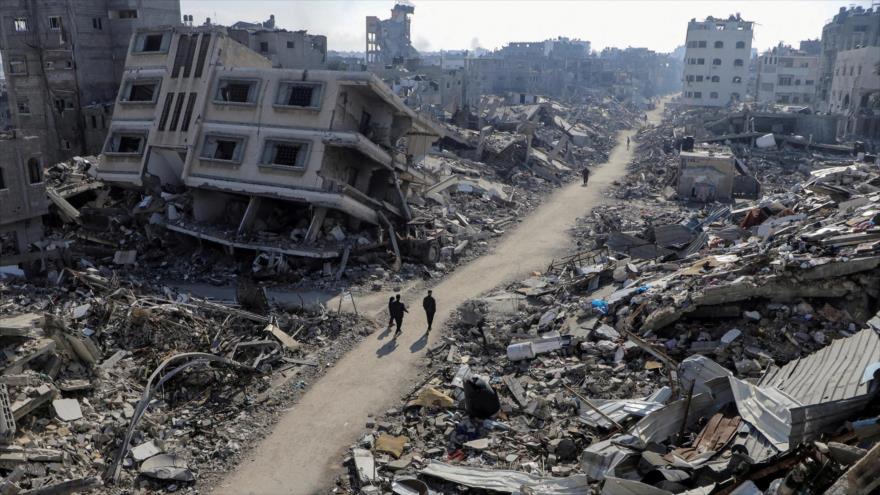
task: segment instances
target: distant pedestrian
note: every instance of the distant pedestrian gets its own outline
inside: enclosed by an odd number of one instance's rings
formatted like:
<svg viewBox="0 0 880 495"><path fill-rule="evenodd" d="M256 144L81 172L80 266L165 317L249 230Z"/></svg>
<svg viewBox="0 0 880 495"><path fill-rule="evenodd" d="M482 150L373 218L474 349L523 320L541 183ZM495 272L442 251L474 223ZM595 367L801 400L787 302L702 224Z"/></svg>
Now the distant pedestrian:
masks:
<svg viewBox="0 0 880 495"><path fill-rule="evenodd" d="M646 113L644 116L644 121L647 125L648 119L648 117Z"/></svg>
<svg viewBox="0 0 880 495"><path fill-rule="evenodd" d="M630 146L630 137L627 137L626 142L626 149L629 150Z"/></svg>
<svg viewBox="0 0 880 495"><path fill-rule="evenodd" d="M396 330L394 336L395 338L401 334L401 329L404 313L409 313L405 306L400 300L400 296L399 293L396 297L392 307L392 316L396 324Z"/></svg>
<svg viewBox="0 0 880 495"><path fill-rule="evenodd" d="M590 174L589 168L585 167L582 170L583 186L587 186Z"/></svg>
<svg viewBox="0 0 880 495"><path fill-rule="evenodd" d="M428 326L427 325L427 330L426 334L430 332L432 328L432 324L436 310L436 302L432 295L432 291L428 290L427 296L423 300L423 308L425 312Z"/></svg>
<svg viewBox="0 0 880 495"><path fill-rule="evenodd" d="M387 328L389 330L391 329L394 322L394 311L395 299L392 295L389 300L388 307L389 316L389 320Z"/></svg>

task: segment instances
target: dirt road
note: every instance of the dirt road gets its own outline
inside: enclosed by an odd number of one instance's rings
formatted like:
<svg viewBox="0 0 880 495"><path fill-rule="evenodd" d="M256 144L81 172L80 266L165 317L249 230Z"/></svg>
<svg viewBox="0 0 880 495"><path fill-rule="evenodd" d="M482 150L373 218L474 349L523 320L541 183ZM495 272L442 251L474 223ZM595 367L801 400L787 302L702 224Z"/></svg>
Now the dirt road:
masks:
<svg viewBox="0 0 880 495"><path fill-rule="evenodd" d="M363 434L369 414L377 415L398 404L399 398L413 386L426 348L439 337L437 330L426 340L420 289L406 293L405 301L411 312L404 321L404 333L395 343L384 330L374 332L329 370L278 423L271 434L252 450L236 471L229 474L213 493L217 495L326 493L331 489L335 475L342 472L339 463L346 449ZM581 187L579 181L558 191L516 227L504 235L492 252L458 269L432 289L439 306L433 327L440 329L454 307L495 287L524 277L532 271L545 269L553 258L567 253L571 246L567 231L574 225L576 218L607 201L602 192L609 183L624 176L631 154L624 143L635 131L621 131L618 136L619 144L613 151L607 163L593 169L588 188ZM381 322L388 295L358 301L359 309L376 315ZM659 109L648 115L655 122L661 114Z"/></svg>

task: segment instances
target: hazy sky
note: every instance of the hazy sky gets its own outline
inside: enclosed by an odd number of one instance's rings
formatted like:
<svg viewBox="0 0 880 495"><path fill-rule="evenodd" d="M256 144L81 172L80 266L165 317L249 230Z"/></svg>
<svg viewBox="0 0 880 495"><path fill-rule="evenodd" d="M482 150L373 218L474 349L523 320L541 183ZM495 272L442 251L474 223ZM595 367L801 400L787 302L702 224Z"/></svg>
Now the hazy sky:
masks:
<svg viewBox="0 0 880 495"><path fill-rule="evenodd" d="M628 47L647 47L654 50L667 52L684 43L687 22L692 18L723 17L738 12L746 19L756 23L753 47L763 50L782 41L796 46L801 39L820 38L822 26L843 6L854 5L871 6L871 1L839 1L817 0L785 1L769 0L711 1L621 0L564 1L550 0L414 0L415 13L412 17L412 37L414 46L421 50L459 49L477 46L492 49L511 41L538 41L557 36L587 39L597 51L607 46ZM394 0L181 0L182 13L193 15L198 25L208 16L219 23L228 25L239 20L254 21L265 20L274 12L278 26L292 30L305 29L312 33L327 35L330 50L364 51L365 15L388 18Z"/></svg>

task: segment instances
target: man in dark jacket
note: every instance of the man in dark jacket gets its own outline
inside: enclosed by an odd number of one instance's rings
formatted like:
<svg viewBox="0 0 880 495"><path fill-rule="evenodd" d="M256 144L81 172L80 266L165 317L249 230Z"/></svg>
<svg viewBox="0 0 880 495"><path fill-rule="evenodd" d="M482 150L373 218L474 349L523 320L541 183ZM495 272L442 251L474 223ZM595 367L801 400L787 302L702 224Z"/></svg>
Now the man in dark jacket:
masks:
<svg viewBox="0 0 880 495"><path fill-rule="evenodd" d="M590 172L588 168L584 167L582 170L583 186L586 186L588 183Z"/></svg>
<svg viewBox="0 0 880 495"><path fill-rule="evenodd" d="M392 295L389 300L388 306L389 316L389 320L387 328L389 330L391 329L394 322L394 307L395 299Z"/></svg>
<svg viewBox="0 0 880 495"><path fill-rule="evenodd" d="M394 336L395 338L401 334L401 329L403 317L404 313L409 313L405 306L400 300L400 296L399 293L396 297L392 307L392 316L396 324L396 330Z"/></svg>
<svg viewBox="0 0 880 495"><path fill-rule="evenodd" d="M428 290L427 296L423 300L423 308L426 314L427 322L428 325L426 334L427 333L431 332L432 324L436 310L436 302L432 295L432 291Z"/></svg>

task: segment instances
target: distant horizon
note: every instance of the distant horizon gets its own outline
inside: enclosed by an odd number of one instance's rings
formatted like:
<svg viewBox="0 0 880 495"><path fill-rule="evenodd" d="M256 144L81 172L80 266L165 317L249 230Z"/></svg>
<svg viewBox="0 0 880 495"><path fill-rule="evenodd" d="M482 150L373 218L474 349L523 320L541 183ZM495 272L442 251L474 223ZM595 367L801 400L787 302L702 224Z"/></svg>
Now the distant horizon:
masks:
<svg viewBox="0 0 880 495"><path fill-rule="evenodd" d="M414 0L415 12L411 17L411 34L414 46L418 51L471 50L478 47L491 51L513 41L541 41L562 36L590 41L592 50L599 52L608 47L625 48L647 48L656 52L669 53L684 44L687 23L693 18L700 20L710 16L722 18L738 13L746 20L755 23L755 33L752 45L759 53L781 43L797 47L800 41L821 38L822 27L843 7L856 6L871 7L872 1L803 0L729 1L706 1L592 0L588 1L560 0L503 2L490 0ZM209 17L217 24L230 25L238 21L261 22L275 14L276 27L291 30L306 30L312 34L328 36L328 51L364 53L366 15L389 18L395 0L181 0L181 14L194 15L194 23L200 25Z"/></svg>

